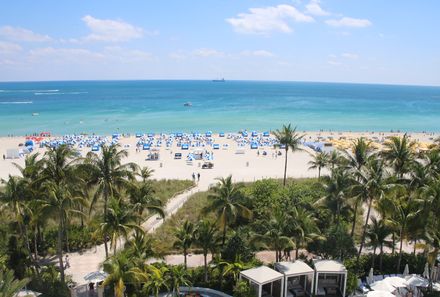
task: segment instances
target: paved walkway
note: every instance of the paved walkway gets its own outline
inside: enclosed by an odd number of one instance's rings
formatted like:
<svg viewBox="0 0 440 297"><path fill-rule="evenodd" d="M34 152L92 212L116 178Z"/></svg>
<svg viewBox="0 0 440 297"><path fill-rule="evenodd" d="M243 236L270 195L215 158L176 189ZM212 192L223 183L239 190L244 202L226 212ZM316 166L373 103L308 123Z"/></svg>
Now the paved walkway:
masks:
<svg viewBox="0 0 440 297"><path fill-rule="evenodd" d="M91 249L85 251L70 253L68 253L69 257L70 267L66 269L66 275L70 275L73 281L79 284L84 284L85 282L83 278L86 274L100 269L102 263L105 259L105 252L104 243ZM165 208L166 218L175 213L190 197L193 194L200 191L206 191L214 180L206 180L200 182L197 186L171 199L167 204ZM154 232L157 228L163 224L164 220L157 216L152 216L141 225L148 233ZM125 241L121 238L118 242L118 248L122 247Z"/></svg>

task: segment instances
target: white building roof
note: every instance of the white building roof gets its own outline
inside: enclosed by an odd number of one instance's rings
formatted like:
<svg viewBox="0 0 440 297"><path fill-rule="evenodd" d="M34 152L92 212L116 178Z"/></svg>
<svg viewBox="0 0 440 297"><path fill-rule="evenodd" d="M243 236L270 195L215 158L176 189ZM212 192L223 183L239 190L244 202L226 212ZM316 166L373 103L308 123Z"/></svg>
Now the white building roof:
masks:
<svg viewBox="0 0 440 297"><path fill-rule="evenodd" d="M283 274L280 273L266 266L260 266L260 267L249 269L241 272L240 274L244 277L252 281L261 285L283 278Z"/></svg>
<svg viewBox="0 0 440 297"><path fill-rule="evenodd" d="M319 273L346 273L347 271L344 265L341 263L337 261L333 260L314 260L313 263L314 263L315 271Z"/></svg>
<svg viewBox="0 0 440 297"><path fill-rule="evenodd" d="M275 264L275 268L280 272L288 276L293 275L299 275L310 274L314 273L314 270L308 265L307 264L300 260L296 260L295 262L279 262Z"/></svg>

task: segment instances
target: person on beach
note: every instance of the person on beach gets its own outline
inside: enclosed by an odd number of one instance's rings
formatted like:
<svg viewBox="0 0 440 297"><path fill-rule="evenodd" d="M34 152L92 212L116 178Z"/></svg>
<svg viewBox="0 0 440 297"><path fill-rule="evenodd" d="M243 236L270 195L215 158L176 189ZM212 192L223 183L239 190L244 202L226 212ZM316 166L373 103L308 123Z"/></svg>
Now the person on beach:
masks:
<svg viewBox="0 0 440 297"><path fill-rule="evenodd" d="M200 173L198 173L197 175L198 183L200 180Z"/></svg>
<svg viewBox="0 0 440 297"><path fill-rule="evenodd" d="M195 182L195 178L196 178L195 174L193 171L192 176L193 182Z"/></svg>
<svg viewBox="0 0 440 297"><path fill-rule="evenodd" d="M65 257L65 269L70 268L69 258L67 254Z"/></svg>
<svg viewBox="0 0 440 297"><path fill-rule="evenodd" d="M7 159L6 158L5 154L3 154L3 160Z"/></svg>

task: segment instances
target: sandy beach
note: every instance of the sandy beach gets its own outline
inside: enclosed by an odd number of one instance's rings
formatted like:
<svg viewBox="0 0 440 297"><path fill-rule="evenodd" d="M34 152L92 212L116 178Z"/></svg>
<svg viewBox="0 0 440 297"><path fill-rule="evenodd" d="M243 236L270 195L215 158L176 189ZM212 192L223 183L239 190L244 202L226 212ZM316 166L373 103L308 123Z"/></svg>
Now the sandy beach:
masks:
<svg viewBox="0 0 440 297"><path fill-rule="evenodd" d="M249 145L239 146L235 140L222 137L214 133L211 138L213 143L219 144L220 149L216 150L209 146L198 148L191 147L187 150L183 150L175 143L169 148L163 146L156 148L159 153L159 160L153 161L146 161L147 157L151 150L145 150L141 147L137 151L136 144L140 140L133 135L128 137L121 136L119 140L121 147L128 151L128 156L125 161L135 163L142 167L147 166L154 170L153 179L192 179L192 173L200 173L202 179L213 180L217 177L224 177L232 174L235 181L251 181L264 178L279 178L283 177L284 149L279 157L276 152L280 150L269 147L261 147L252 150ZM347 149L353 139L364 137L370 139L376 148L380 148L387 137L403 135L403 133L379 132L303 132L306 142L319 142L333 145L327 148ZM304 146L302 151L289 152L288 176L298 178L317 177L317 170L309 170L308 163L311 159L312 149ZM6 179L9 174L14 175L20 174L14 163L24 166L24 157L2 160L0 168L0 179ZM202 169L203 160L195 160L187 163L187 155L197 150L203 150L213 154L212 162L215 166L211 169ZM0 137L0 155L6 155L7 149L16 149L26 141L26 137ZM418 149L426 149L440 134L426 133L410 133L411 138L417 142ZM36 144L33 153L44 154L46 148L41 148ZM84 147L79 150L84 157L91 150L91 147ZM182 159L174 159L176 153L182 153ZM45 138L50 141L57 137Z"/></svg>

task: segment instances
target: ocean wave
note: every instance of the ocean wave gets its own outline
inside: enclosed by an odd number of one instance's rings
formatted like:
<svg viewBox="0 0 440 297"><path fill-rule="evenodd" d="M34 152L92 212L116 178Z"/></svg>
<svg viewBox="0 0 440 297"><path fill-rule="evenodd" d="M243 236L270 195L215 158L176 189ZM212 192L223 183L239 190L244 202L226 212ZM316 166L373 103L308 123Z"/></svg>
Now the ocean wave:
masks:
<svg viewBox="0 0 440 297"><path fill-rule="evenodd" d="M54 93L59 92L59 89L39 89L21 90L13 90L9 89L11 90L0 90L0 92L7 93L32 93L39 92L50 93Z"/></svg>
<svg viewBox="0 0 440 297"><path fill-rule="evenodd" d="M73 95L86 94L89 92L72 91L74 92L35 92L34 95Z"/></svg>
<svg viewBox="0 0 440 297"><path fill-rule="evenodd" d="M33 102L31 101L8 101L4 102L0 102L0 104L8 105L11 104L33 104Z"/></svg>

